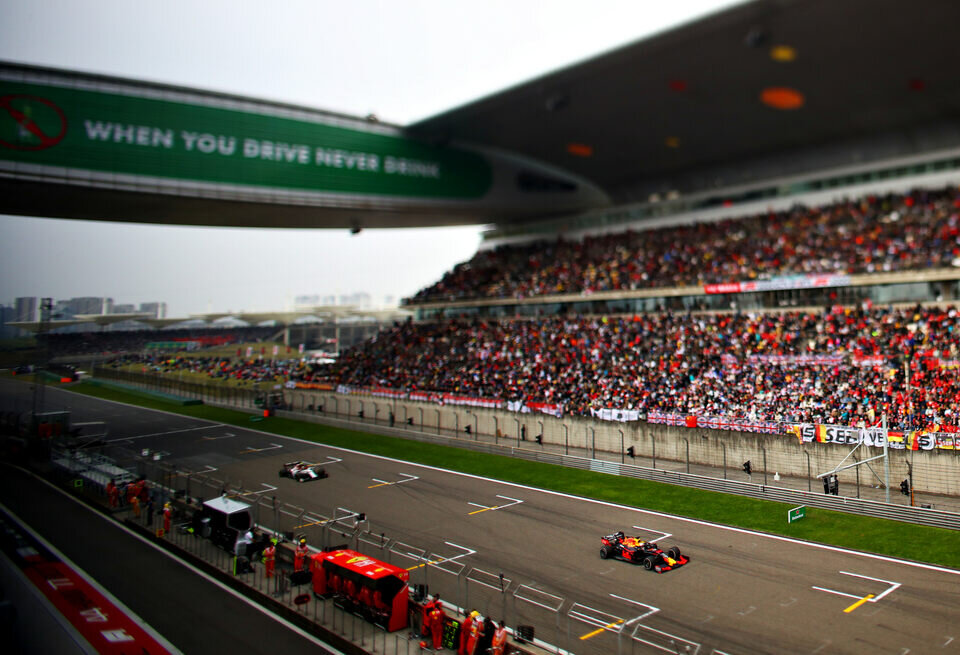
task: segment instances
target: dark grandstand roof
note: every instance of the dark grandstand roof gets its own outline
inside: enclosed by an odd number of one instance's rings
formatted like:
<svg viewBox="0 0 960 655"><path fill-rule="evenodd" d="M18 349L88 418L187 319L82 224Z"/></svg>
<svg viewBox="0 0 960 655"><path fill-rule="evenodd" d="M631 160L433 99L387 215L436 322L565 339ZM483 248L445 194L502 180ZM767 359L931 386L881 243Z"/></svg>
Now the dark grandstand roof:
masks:
<svg viewBox="0 0 960 655"><path fill-rule="evenodd" d="M957 81L957 27L960 23L960 0L759 0L748 2L429 118L410 127L411 131L443 141L448 139L496 147L528 156L580 175L598 185L616 201L634 200L631 190L645 179L667 179L718 164L854 137L868 137L929 124L957 124L960 113L960 85ZM761 92L768 87L788 87L803 94L803 107L777 110L761 102Z"/></svg>

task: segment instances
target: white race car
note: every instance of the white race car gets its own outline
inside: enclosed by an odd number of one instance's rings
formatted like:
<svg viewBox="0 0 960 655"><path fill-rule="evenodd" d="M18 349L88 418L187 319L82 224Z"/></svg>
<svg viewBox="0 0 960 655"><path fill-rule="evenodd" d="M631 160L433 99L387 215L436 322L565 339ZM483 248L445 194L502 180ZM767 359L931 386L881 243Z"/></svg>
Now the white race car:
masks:
<svg viewBox="0 0 960 655"><path fill-rule="evenodd" d="M283 468L279 473L279 477L288 477L298 482L305 482L325 478L329 476L321 465L302 461L295 461L284 464Z"/></svg>

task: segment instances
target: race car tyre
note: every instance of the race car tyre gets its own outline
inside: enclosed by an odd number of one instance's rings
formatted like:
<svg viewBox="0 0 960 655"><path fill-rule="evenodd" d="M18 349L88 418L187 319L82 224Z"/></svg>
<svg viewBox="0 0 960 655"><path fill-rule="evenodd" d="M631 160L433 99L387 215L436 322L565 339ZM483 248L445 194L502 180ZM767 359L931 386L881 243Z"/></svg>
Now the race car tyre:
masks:
<svg viewBox="0 0 960 655"><path fill-rule="evenodd" d="M642 560L643 567L647 570L652 570L654 567L654 560L655 560L654 556L647 556Z"/></svg>
<svg viewBox="0 0 960 655"><path fill-rule="evenodd" d="M602 545L600 551L600 555L601 559L607 559L612 555L612 550L610 546Z"/></svg>
<svg viewBox="0 0 960 655"><path fill-rule="evenodd" d="M680 550L676 545L667 550L667 556L675 560L679 559L681 554Z"/></svg>
<svg viewBox="0 0 960 655"><path fill-rule="evenodd" d="M296 481L302 483L306 481L308 479L307 476L301 475L296 477Z"/></svg>

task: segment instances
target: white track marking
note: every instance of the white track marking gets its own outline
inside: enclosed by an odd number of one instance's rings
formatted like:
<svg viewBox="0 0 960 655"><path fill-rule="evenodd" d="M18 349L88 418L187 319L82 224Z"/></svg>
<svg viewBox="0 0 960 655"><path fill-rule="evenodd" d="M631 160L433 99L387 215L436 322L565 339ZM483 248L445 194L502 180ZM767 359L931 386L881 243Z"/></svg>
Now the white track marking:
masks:
<svg viewBox="0 0 960 655"><path fill-rule="evenodd" d="M425 566L429 564L430 565L445 571L439 564L451 562L455 562L460 559L476 553L478 551L445 540L445 544L454 548L464 551L458 555L450 557L445 557L441 556L424 563L419 564L406 570L411 570ZM449 572L455 575L457 573Z"/></svg>
<svg viewBox="0 0 960 655"><path fill-rule="evenodd" d="M493 511L501 509L523 503L525 501L501 495L498 494L496 497L511 501L510 503L496 506L486 506L476 503L468 502L469 505L482 508L468 513L471 515L487 511Z"/></svg>
<svg viewBox="0 0 960 655"><path fill-rule="evenodd" d="M205 436L201 437L202 440L207 441L211 441L234 438L238 435L231 433L226 433L222 436L216 437Z"/></svg>
<svg viewBox="0 0 960 655"><path fill-rule="evenodd" d="M420 479L419 477L403 473L398 473L398 475L403 476L404 479L392 481L387 481L375 478L371 479L379 484L368 486L368 488L373 488L385 486L390 486L409 482Z"/></svg>
<svg viewBox="0 0 960 655"><path fill-rule="evenodd" d="M264 483L260 483L265 489L257 491L250 491L242 493L234 494L228 497L240 497L252 495L257 495L270 492L276 490L278 487Z"/></svg>
<svg viewBox="0 0 960 655"><path fill-rule="evenodd" d="M866 602L874 603L878 601L901 586L903 584L895 582L844 571L839 571L840 574L856 577L878 582L882 582L891 586L881 593L866 599ZM815 586L811 588L821 591L860 600L864 598L864 594L852 594Z"/></svg>
<svg viewBox="0 0 960 655"><path fill-rule="evenodd" d="M205 469L201 471L195 471L191 472L187 471L182 471L178 470L177 473L180 476L189 476L199 474L205 474L214 472L218 470L217 468L209 465L205 465Z"/></svg>
<svg viewBox="0 0 960 655"><path fill-rule="evenodd" d="M161 436L205 429L212 429L218 427L223 427L223 424L216 424L214 425L205 425L196 427L173 430L161 432L137 435L129 437L125 437L106 440L106 443L111 443L127 441L157 436Z"/></svg>
<svg viewBox="0 0 960 655"><path fill-rule="evenodd" d="M652 532L661 536L657 539L650 540L648 541L658 542L662 540L668 539L673 536L673 534L659 531L648 528L641 526L633 525L632 528L646 532Z"/></svg>
<svg viewBox="0 0 960 655"><path fill-rule="evenodd" d="M270 450L283 448L283 446L279 444L271 443L271 445L267 447L259 448L248 447L248 448L240 452L240 454L246 454L266 451Z"/></svg>
<svg viewBox="0 0 960 655"><path fill-rule="evenodd" d="M900 559L893 557L863 552L826 544L822 544L784 536L770 534L667 513L627 506L620 504L496 479L369 453L249 428L242 428L246 431L314 446L395 463L467 478L579 501L673 520L761 538L859 557L948 574L960 576L960 570L929 564ZM155 412L183 419L183 415L165 410L150 409L126 403L79 394L75 394L97 401L135 408L141 411ZM66 389L53 389L60 392L74 394L76 393Z"/></svg>
<svg viewBox="0 0 960 655"><path fill-rule="evenodd" d="M660 611L660 608L638 601L610 593L609 595L613 598L646 608L648 611L626 622L628 624L637 621L652 615Z"/></svg>

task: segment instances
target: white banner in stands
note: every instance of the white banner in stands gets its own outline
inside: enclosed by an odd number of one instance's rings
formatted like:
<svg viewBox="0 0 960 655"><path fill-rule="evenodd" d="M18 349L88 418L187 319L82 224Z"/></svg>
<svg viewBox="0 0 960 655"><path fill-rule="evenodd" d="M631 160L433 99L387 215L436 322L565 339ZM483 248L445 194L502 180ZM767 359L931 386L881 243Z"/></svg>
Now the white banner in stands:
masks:
<svg viewBox="0 0 960 655"><path fill-rule="evenodd" d="M623 422L640 420L642 414L637 410L627 410L607 408L591 408L590 411L593 416L602 420Z"/></svg>

